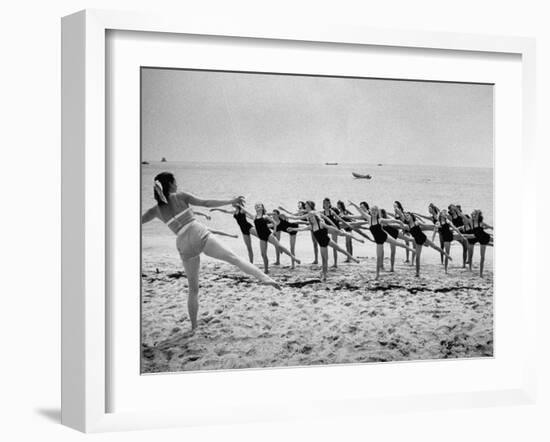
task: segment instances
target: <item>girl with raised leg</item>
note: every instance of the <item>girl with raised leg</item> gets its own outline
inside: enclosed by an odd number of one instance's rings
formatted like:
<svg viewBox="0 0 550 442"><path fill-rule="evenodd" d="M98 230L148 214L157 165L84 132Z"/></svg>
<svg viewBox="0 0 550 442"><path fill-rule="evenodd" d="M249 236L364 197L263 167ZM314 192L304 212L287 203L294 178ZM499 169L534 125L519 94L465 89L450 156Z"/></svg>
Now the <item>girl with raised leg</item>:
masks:
<svg viewBox="0 0 550 442"><path fill-rule="evenodd" d="M306 204L307 215L302 216L299 218L308 221L309 226L295 228L288 230L300 231L311 230L320 247L322 260L321 280L326 281L328 270L328 247L331 247L350 258L354 262L360 262L330 239L329 235L329 231L338 231L333 226L327 226L319 214L314 211L315 204L311 201L307 201ZM350 236L360 242L364 242L361 240L356 238L352 235L341 231L340 236Z"/></svg>
<svg viewBox="0 0 550 442"><path fill-rule="evenodd" d="M211 235L207 228L196 220L191 206L215 207L233 204L244 204L244 197L240 196L232 199L224 200L203 199L184 192L177 192L177 183L172 173L164 172L157 175L154 180L154 198L158 203L146 211L142 216L142 224L157 218L164 222L176 235L176 245L184 267L188 282L188 311L191 322L192 332L197 326L200 262L200 254L204 253L208 256L227 262L236 266L244 272L256 278L264 284L280 289L279 284L251 264L241 259Z"/></svg>
<svg viewBox="0 0 550 442"><path fill-rule="evenodd" d="M233 205L234 209L233 211L227 210L228 209L216 208L210 209L211 212L216 211L224 213L233 215L241 231L243 241L247 249L249 259L250 263L253 263L253 251L251 239L251 235L258 237L256 231L254 227L247 219L253 219L253 216L244 209L244 207L237 204Z"/></svg>
<svg viewBox="0 0 550 442"><path fill-rule="evenodd" d="M297 212L293 213L281 206L278 207L278 209L293 217L298 217L303 215L307 212L305 208L305 203L302 201L298 201L297 206ZM314 255L314 259L311 265L317 265L318 263L319 246L312 232L311 233L311 238L313 249Z"/></svg>
<svg viewBox="0 0 550 442"><path fill-rule="evenodd" d="M416 256L416 277L420 277L420 264L421 252L424 245L432 248L440 253L444 253L445 257L452 261L452 259L448 254L426 237L422 230L433 230L436 226L425 224L420 222L415 215L409 212L405 212L405 225L415 242Z"/></svg>
<svg viewBox="0 0 550 442"><path fill-rule="evenodd" d="M276 237L272 233L270 226L273 226L273 220L267 216L265 206L261 203L256 203L255 207L256 215L254 219L254 223L260 242L260 248L264 266L264 271L267 275L269 271L269 262L267 252L267 247L268 243L273 244L277 249L286 254L299 265L301 261L294 256L289 250L282 246Z"/></svg>

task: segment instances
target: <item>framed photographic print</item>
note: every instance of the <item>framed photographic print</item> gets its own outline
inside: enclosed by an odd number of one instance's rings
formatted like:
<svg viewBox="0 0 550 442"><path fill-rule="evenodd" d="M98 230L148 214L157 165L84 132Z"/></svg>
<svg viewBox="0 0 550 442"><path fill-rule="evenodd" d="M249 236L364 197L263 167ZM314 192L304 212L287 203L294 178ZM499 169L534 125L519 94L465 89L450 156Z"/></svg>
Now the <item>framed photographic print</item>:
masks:
<svg viewBox="0 0 550 442"><path fill-rule="evenodd" d="M191 425L432 408L494 405L532 402L534 383L532 351L536 289L525 259L534 246L517 224L527 222L526 210L512 216L512 207L531 205L534 86L534 43L531 39L311 26L299 27L236 23L221 25L205 21L103 11L85 11L63 18L63 364L62 421L84 432ZM505 232L517 232L517 241L504 240Z"/></svg>

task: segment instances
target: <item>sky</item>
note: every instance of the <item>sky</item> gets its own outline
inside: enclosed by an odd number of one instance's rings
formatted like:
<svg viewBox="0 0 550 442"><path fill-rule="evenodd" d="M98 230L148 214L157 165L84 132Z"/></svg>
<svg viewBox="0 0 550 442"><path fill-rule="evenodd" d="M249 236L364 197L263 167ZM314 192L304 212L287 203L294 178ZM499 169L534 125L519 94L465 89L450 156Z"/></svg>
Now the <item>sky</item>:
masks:
<svg viewBox="0 0 550 442"><path fill-rule="evenodd" d="M142 68L141 100L142 106L142 159L157 162L164 156L168 161L321 163L325 162L493 167L493 85L426 82L359 78L319 77L252 73L215 72Z"/></svg>

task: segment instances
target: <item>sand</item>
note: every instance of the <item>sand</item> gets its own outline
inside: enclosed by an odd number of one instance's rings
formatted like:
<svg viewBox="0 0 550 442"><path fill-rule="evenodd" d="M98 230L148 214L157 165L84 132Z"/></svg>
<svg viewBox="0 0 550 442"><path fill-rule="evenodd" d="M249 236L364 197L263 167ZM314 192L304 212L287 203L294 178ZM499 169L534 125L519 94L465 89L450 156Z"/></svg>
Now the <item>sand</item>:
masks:
<svg viewBox="0 0 550 442"><path fill-rule="evenodd" d="M458 358L489 357L493 355L493 268L487 268L483 279L479 277L476 266L472 272L453 265L446 276L440 264L422 264L420 279L414 276L414 269L406 264L396 263L395 273L384 272L379 281L375 281L375 259L363 257L360 264L340 264L339 268L330 271L327 283L320 283L318 267L305 264L292 270L286 265L272 267L271 276L285 285L281 292L261 285L230 265L205 259L201 267L201 281L199 327L193 334L189 334L190 324L187 312L187 281L181 267L172 254L144 263L142 278L142 372L147 373L351 363Z"/></svg>

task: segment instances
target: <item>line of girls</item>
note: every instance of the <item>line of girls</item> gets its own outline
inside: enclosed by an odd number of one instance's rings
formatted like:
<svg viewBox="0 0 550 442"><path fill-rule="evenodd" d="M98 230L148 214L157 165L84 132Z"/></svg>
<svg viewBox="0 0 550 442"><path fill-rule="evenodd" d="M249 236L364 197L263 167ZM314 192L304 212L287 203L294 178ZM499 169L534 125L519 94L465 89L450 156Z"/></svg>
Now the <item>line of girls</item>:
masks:
<svg viewBox="0 0 550 442"><path fill-rule="evenodd" d="M248 253L250 262L254 262L251 235L259 238L265 273L269 272L269 261L266 246L270 243L275 246L276 256L275 265L279 265L281 252L291 257L292 269L299 261L295 256L296 232L310 230L313 247L314 259L313 264L318 264L320 250L322 264L321 279L325 281L328 271L328 248L332 248L334 261L333 268L337 267L339 252L346 256L346 262L358 262L353 256L353 241L364 242L363 238L377 244L376 279L383 267L385 242L390 245L390 272L394 271L396 247L403 247L406 252L406 261L416 265L416 276L420 275L420 256L424 246L433 248L440 253L442 262L447 273L450 256L450 243L455 240L463 245L463 265L469 264L471 270L474 245L479 241L481 250L480 277L483 273L486 245L493 245L493 238L483 229L493 229L483 221L483 216L480 210L475 210L471 216L462 213L459 205L450 205L448 210L439 210L432 202L428 207L428 215L405 211L400 201L394 201L394 214L375 206L371 207L364 201L358 205L350 201L349 204L358 210L359 215L355 215L347 209L344 201L338 201L337 206L333 207L329 198L324 198L322 211L316 211L314 201L298 202L297 212L292 212L281 206L268 214L263 203L255 204L255 215L247 211L243 205L234 205L233 210L219 209L212 209L233 215L241 231ZM283 246L280 241L283 232L290 236L290 251ZM338 245L338 236L345 237L345 250ZM440 247L433 243L437 234L439 237ZM423 231L433 231L430 240Z"/></svg>

